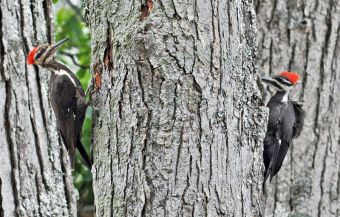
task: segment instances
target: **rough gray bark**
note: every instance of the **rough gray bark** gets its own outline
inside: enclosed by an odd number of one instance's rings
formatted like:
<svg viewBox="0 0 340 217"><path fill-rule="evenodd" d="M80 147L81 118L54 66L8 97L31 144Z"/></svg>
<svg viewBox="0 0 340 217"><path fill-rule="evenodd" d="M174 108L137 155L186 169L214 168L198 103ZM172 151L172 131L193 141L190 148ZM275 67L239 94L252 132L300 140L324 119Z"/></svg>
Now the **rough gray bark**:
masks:
<svg viewBox="0 0 340 217"><path fill-rule="evenodd" d="M0 40L0 135L0 216L74 216L76 207L71 176L69 166L66 162L67 154L61 149L62 145L58 138L54 116L49 103L49 93L48 86L50 72L41 70L36 67L26 65L26 55L35 42L51 42L51 19L50 14L51 2L47 0L13 0L0 2L0 25L1 29Z"/></svg>
<svg viewBox="0 0 340 217"><path fill-rule="evenodd" d="M92 33L92 64L96 92L93 95L93 103L98 110L94 112L94 166L93 170L96 211L97 216L260 216L262 205L262 140L265 134L267 110L259 106L261 99L255 67L256 36L255 15L252 1L150 1L108 1L87 0L84 12Z"/></svg>
<svg viewBox="0 0 340 217"><path fill-rule="evenodd" d="M294 89L293 98L304 102L304 107L307 112L304 129L301 136L292 145L284 162L281 170L271 186L266 202L266 216L318 216L331 217L340 216L340 121L340 96L339 92L340 80L340 1L336 0L320 1L316 0L294 1L282 1L260 0L257 6L259 37L259 71L265 74L273 74L285 70L291 70L299 72L302 76L302 82Z"/></svg>

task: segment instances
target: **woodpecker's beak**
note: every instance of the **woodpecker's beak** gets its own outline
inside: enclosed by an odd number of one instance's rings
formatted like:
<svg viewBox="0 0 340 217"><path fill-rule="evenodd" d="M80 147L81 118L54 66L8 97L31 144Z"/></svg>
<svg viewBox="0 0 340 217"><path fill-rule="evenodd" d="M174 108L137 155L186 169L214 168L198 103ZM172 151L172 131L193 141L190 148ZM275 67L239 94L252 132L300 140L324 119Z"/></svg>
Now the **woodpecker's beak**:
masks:
<svg viewBox="0 0 340 217"><path fill-rule="evenodd" d="M59 41L52 45L50 45L48 51L46 51L46 52L48 56L44 57L47 58L42 62L47 63L48 63L53 60L54 57L58 49L59 48L60 48L62 44L63 44L70 39L66 38L64 39L63 39Z"/></svg>
<svg viewBox="0 0 340 217"><path fill-rule="evenodd" d="M53 46L52 44L52 49L56 50L55 51L64 43L70 39L66 38L64 39L63 39L58 42L56 42Z"/></svg>

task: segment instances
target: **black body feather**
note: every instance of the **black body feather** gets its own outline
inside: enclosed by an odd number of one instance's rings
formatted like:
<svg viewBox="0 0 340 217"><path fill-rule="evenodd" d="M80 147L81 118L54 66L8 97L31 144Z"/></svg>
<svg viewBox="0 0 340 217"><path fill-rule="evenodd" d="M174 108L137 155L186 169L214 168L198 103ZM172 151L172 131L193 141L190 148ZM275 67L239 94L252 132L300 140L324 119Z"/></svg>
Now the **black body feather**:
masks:
<svg viewBox="0 0 340 217"><path fill-rule="evenodd" d="M55 62L48 67L54 68L54 71L62 70L69 75L64 74L56 73L51 76L50 84L51 86L51 102L53 110L56 115L59 131L65 146L68 151L69 156L72 168L74 168L75 154L77 148L87 165L91 170L92 163L82 143L81 144L82 127L84 120L87 107L88 106L85 97L85 93L79 81L71 71L65 66L59 63ZM71 76L72 80L68 77Z"/></svg>
<svg viewBox="0 0 340 217"><path fill-rule="evenodd" d="M284 159L291 144L293 139L294 138L298 137L301 133L303 125L305 113L302 109L301 105L294 101L289 100L285 102L281 102L286 92L282 91L276 93L270 100L266 106L270 108L269 114L269 118L268 122L267 131L264 141L264 153L263 153L265 168L265 182L270 175L270 180L277 174L281 167Z"/></svg>

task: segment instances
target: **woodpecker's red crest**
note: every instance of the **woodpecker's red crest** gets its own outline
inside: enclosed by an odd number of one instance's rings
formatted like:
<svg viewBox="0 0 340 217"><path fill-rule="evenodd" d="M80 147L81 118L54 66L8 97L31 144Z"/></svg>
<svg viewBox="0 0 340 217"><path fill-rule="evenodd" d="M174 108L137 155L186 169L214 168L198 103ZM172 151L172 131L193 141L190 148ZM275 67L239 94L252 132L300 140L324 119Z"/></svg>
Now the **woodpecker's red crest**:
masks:
<svg viewBox="0 0 340 217"><path fill-rule="evenodd" d="M295 72L290 72L287 71L279 73L279 76L283 77L287 79L294 85L296 84L300 77L300 75L299 74Z"/></svg>
<svg viewBox="0 0 340 217"><path fill-rule="evenodd" d="M34 58L38 48L36 47L32 49L29 53L27 57L27 63L30 64L28 65L35 64Z"/></svg>

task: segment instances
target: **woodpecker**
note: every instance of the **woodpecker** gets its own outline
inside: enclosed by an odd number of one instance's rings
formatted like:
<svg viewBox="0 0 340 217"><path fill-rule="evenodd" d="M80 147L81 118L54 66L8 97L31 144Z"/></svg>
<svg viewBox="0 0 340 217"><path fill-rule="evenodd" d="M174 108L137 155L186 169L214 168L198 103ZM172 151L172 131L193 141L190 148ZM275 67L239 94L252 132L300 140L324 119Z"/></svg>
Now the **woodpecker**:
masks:
<svg viewBox="0 0 340 217"><path fill-rule="evenodd" d="M69 155L71 166L74 169L75 154L76 148L77 148L88 167L91 168L92 163L81 141L82 126L84 121L86 110L89 104L86 102L85 93L80 82L68 67L56 61L54 57L59 47L69 39L66 38L52 45L45 44L37 46L30 51L27 58L27 63L30 65L38 65L51 71L52 73L50 80L50 99L52 107L56 116L59 131L64 144L65 145Z"/></svg>
<svg viewBox="0 0 340 217"><path fill-rule="evenodd" d="M265 174L264 185L270 175L270 182L277 173L280 169L289 147L291 145L293 138L297 138L301 133L303 126L305 114L304 110L302 109L302 105L295 101L290 100L289 97L290 91L300 78L299 74L292 72L282 72L271 78L262 78L262 81L275 89L276 93L272 96L267 105L269 109L269 118L267 128L267 132L264 141L264 150L263 155L265 167Z"/></svg>

